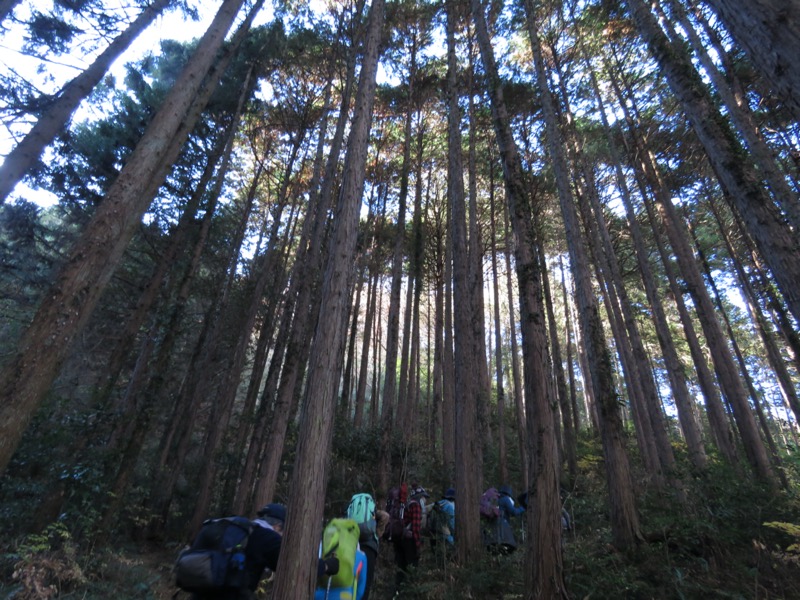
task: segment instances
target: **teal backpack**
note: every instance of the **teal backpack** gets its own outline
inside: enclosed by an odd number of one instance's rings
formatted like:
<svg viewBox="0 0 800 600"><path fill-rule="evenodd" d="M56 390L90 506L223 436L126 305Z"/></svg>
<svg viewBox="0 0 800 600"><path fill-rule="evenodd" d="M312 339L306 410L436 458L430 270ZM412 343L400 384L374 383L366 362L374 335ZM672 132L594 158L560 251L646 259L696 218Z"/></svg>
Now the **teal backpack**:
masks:
<svg viewBox="0 0 800 600"><path fill-rule="evenodd" d="M372 496L368 493L359 493L352 497L347 509L347 518L352 520L360 524L366 524L369 529L377 541L376 524L376 504Z"/></svg>

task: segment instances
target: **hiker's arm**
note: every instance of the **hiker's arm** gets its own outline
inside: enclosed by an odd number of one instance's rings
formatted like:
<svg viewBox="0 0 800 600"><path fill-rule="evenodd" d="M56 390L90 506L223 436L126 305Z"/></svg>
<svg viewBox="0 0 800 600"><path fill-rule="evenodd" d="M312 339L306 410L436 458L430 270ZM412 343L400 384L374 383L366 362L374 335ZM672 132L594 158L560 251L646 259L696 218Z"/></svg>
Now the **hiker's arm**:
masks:
<svg viewBox="0 0 800 600"><path fill-rule="evenodd" d="M386 527L389 522L390 518L389 513L385 511L381 510L376 510L375 517L376 515L376 532L379 538L383 538Z"/></svg>

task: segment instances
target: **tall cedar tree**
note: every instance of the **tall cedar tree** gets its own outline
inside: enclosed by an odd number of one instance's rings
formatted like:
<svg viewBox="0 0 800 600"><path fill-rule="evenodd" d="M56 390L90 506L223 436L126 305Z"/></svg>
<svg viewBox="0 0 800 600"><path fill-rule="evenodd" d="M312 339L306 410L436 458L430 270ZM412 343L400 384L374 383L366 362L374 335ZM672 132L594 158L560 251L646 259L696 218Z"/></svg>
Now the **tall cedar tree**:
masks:
<svg viewBox="0 0 800 600"><path fill-rule="evenodd" d="M528 432L530 436L529 479L533 489L527 513L529 533L525 576L526 598L567 598L562 559L559 486L560 462L558 453L553 410L548 391L550 390L545 322L546 318L542 298L540 260L537 253L542 251L538 236L538 213L540 198L532 198L519 153L511 131L510 120L481 0L472 0L471 8L491 103L492 116L497 144L501 154L506 196L515 237L515 255L519 294Z"/></svg>
<svg viewBox="0 0 800 600"><path fill-rule="evenodd" d="M364 184L368 139L371 125L376 83L376 76L384 13L384 0L374 0L371 6L354 114L345 160L343 178L324 278L314 346L309 359L308 379L300 425L299 441L291 485L292 502L287 516L285 542L282 547L273 592L276 598L305 598L313 596L315 569L312 557L316 556L324 505L317 499L325 497L328 465L341 363L339 355L343 340L357 237L357 228Z"/></svg>
<svg viewBox="0 0 800 600"><path fill-rule="evenodd" d="M173 138L181 129L184 117L201 85L212 85L204 79L217 57L218 52L244 0L225 0L199 44L195 53L149 126L133 153L73 249L19 343L15 356L0 374L0 473L4 472L28 425L55 377L70 348L71 343L84 327L109 281L157 190L157 185L166 175L163 165L172 163L176 157L166 155L175 146ZM189 134L188 128L183 128L183 138ZM255 17L252 11L246 26Z"/></svg>

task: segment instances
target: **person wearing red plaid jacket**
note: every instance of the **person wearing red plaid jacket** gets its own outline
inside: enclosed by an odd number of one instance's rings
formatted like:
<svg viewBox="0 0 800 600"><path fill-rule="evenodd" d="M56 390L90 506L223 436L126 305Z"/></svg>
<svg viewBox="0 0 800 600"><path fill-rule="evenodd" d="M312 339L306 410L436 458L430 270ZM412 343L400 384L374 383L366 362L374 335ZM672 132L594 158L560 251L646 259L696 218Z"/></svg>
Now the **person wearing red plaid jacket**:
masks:
<svg viewBox="0 0 800 600"><path fill-rule="evenodd" d="M409 498L405 505L403 516L404 530L400 539L393 538L396 568L395 587L396 595L399 595L402 586L411 568L416 568L419 562L422 540L422 523L424 507L424 498L431 497L426 490L415 482L409 490Z"/></svg>

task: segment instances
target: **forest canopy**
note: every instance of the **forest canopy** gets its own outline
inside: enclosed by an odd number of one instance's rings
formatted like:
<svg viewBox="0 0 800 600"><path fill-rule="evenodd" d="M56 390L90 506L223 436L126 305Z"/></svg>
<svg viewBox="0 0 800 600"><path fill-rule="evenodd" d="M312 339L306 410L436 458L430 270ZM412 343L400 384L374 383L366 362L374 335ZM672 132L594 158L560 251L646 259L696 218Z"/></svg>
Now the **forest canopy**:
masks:
<svg viewBox="0 0 800 600"><path fill-rule="evenodd" d="M724 575L710 581L722 548L740 548L744 565L758 536L775 565L761 585L776 597L792 597L797 557L798 422L800 418L800 10L775 0L425 0L223 1L219 3L8 0L0 4L0 117L4 130L0 175L0 522L17 591L35 588L31 534L84 545L155 539L162 547L191 539L209 515L252 515L269 501L288 503L287 527L271 598L310 598L321 527L359 490L383 498L396 483L415 481L474 500L475 511L456 512L455 564L466 569L484 556L477 502L485 488L505 484L528 494L524 546L514 557L524 598L560 598L624 592L636 577L593 581L575 566L612 551L634 565L636 554L672 539L705 562L707 582L673 583L680 598L726 584ZM743 485L737 538L693 530ZM560 514L593 522L567 544ZM163 24L203 23L190 41ZM457 593L479 593L480 583L463 579ZM141 39L159 40L141 52Z"/></svg>

